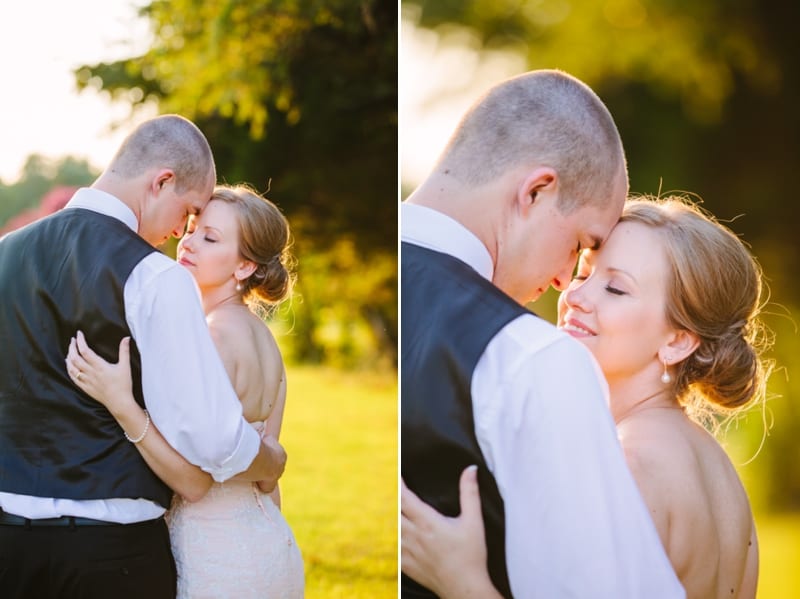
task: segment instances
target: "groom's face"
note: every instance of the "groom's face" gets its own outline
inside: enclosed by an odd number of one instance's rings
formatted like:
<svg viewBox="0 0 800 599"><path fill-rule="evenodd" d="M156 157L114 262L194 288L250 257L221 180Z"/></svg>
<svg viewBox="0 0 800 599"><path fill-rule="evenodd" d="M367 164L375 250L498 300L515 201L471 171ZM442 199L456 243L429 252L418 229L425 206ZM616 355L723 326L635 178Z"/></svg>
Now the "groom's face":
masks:
<svg viewBox="0 0 800 599"><path fill-rule="evenodd" d="M537 198L528 214L517 216L505 232L504 239L498 251L493 282L510 296L522 304L535 300L551 286L561 291L570 283L580 251L584 249L599 249L620 217L627 192L627 178L620 178L612 199L580 207L566 214L560 212L558 194L542 194Z"/></svg>
<svg viewBox="0 0 800 599"><path fill-rule="evenodd" d="M200 213L209 201L213 188L213 182L210 177L208 182L202 189L180 189L175 184L174 178L166 181L161 185L155 186L153 192L142 215L139 234L154 246L159 246L168 241L171 236L179 237L183 234L189 216L196 215Z"/></svg>

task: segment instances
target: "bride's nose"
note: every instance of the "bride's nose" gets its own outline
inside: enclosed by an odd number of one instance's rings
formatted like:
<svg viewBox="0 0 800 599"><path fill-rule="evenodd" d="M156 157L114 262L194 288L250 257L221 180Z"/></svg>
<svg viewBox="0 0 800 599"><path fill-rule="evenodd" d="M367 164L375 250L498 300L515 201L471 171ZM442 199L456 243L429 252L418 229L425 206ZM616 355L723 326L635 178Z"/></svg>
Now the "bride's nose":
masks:
<svg viewBox="0 0 800 599"><path fill-rule="evenodd" d="M587 291L585 287L586 281L573 281L562 293L562 299L566 306L570 308L585 312L589 311L589 303Z"/></svg>
<svg viewBox="0 0 800 599"><path fill-rule="evenodd" d="M192 254L194 250L192 241L193 233L185 232L183 236L180 240L178 245L179 249L183 249L185 251L192 252Z"/></svg>

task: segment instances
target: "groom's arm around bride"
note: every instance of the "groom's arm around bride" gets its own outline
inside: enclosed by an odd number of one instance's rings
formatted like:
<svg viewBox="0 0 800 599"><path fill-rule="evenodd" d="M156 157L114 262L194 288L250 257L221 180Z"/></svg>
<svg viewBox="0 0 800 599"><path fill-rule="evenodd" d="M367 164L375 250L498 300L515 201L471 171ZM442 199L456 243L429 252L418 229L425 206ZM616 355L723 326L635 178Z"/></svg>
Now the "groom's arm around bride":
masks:
<svg viewBox="0 0 800 599"><path fill-rule="evenodd" d="M209 200L217 177L206 138L193 123L173 114L145 121L127 137L105 171L90 188L80 189L64 209L0 239L0 562L0 596L7 598L51 597L84 599L114 597L175 598L175 569L163 516L173 492L155 475L106 409L86 396L71 382L64 363L70 338L80 329L101 358L115 361L121 339L129 336L134 396L170 444L188 460L221 481L238 474L274 483L284 468L285 456L279 448L262 444L259 435L242 419L242 410L208 332L194 281L179 265L155 249L171 236L182 233L188 214L199 214ZM142 431L130 431L132 439Z"/></svg>

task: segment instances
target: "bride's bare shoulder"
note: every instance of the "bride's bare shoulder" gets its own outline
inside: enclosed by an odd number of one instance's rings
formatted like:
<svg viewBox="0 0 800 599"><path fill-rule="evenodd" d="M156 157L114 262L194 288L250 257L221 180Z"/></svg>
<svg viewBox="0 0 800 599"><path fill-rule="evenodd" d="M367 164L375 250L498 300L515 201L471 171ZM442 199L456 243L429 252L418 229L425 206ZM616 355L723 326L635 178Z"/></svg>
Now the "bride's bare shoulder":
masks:
<svg viewBox="0 0 800 599"><path fill-rule="evenodd" d="M697 482L697 458L694 451L694 445L690 440L693 424L679 411L659 410L651 413L638 415L623 422L618 425L618 432L627 463L646 501L651 508L663 512L664 516L682 502L686 495Z"/></svg>

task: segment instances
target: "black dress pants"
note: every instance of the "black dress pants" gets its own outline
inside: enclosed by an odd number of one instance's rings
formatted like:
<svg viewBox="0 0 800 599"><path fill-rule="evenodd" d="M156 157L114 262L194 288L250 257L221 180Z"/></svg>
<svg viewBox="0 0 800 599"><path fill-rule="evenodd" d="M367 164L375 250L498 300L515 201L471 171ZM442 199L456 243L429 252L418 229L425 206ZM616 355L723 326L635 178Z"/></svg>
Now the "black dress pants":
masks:
<svg viewBox="0 0 800 599"><path fill-rule="evenodd" d="M98 526L46 526L0 525L0 598L10 599L174 599L176 594L176 572L166 524L163 518L138 524Z"/></svg>

